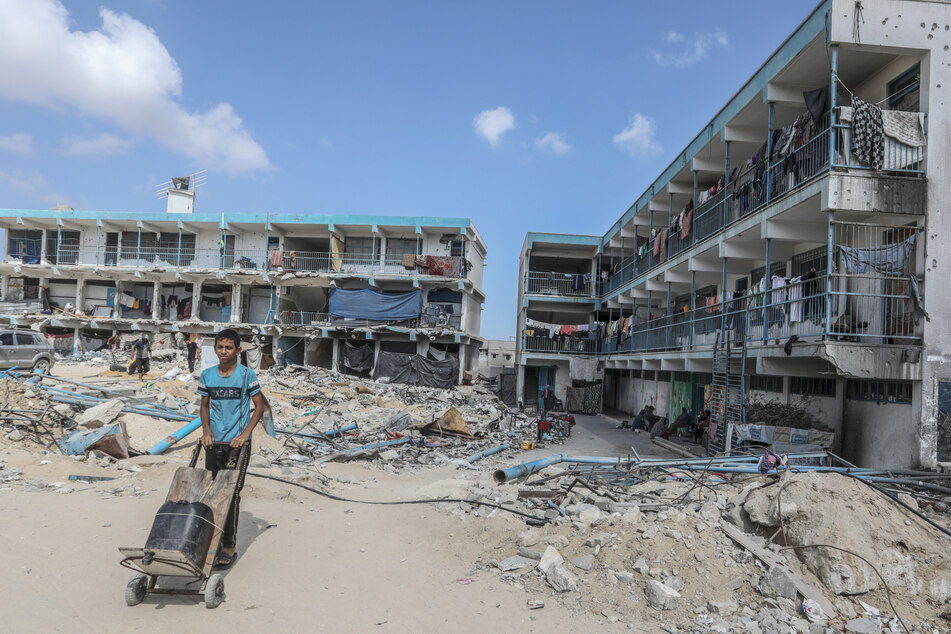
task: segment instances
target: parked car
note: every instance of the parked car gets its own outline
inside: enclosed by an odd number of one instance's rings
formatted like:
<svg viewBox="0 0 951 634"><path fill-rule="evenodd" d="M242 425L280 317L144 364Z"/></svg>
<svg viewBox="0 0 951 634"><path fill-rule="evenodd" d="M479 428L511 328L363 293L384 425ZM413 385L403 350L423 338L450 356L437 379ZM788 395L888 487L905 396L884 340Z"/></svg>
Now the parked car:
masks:
<svg viewBox="0 0 951 634"><path fill-rule="evenodd" d="M55 357L53 347L42 334L26 330L1 330L0 335L0 369L17 368L24 371L48 372L54 363Z"/></svg>

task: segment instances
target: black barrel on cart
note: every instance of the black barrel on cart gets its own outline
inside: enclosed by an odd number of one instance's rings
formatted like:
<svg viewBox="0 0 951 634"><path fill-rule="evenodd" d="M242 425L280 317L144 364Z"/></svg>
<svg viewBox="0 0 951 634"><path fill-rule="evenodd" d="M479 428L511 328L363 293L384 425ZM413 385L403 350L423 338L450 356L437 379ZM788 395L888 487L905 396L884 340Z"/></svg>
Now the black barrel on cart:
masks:
<svg viewBox="0 0 951 634"><path fill-rule="evenodd" d="M150 550L170 550L183 552L199 569L204 566L214 529L214 518L212 509L202 502L167 501L160 508L154 520L145 548L147 558Z"/></svg>

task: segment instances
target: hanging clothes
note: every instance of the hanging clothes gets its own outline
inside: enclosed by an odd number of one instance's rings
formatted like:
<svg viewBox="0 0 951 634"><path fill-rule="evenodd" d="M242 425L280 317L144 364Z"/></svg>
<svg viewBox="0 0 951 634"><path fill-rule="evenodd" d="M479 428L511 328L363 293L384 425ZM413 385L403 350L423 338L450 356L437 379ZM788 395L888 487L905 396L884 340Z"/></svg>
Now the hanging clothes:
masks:
<svg viewBox="0 0 951 634"><path fill-rule="evenodd" d="M693 212L692 201L688 204L688 208L683 213L683 217L681 224L680 238L683 240L688 238L690 234Z"/></svg>
<svg viewBox="0 0 951 634"><path fill-rule="evenodd" d="M873 169L882 170L884 158L884 127L881 107L868 103L853 95L852 100L852 120L851 151L853 158L866 164Z"/></svg>
<svg viewBox="0 0 951 634"><path fill-rule="evenodd" d="M803 321L803 290L802 277L798 276L790 279L787 291L787 295L789 302L789 323L797 323Z"/></svg>
<svg viewBox="0 0 951 634"><path fill-rule="evenodd" d="M864 274L874 271L884 275L903 276L905 267L912 254L916 235L913 234L903 242L868 248L851 248L838 245L841 251L843 260L847 273L854 274Z"/></svg>

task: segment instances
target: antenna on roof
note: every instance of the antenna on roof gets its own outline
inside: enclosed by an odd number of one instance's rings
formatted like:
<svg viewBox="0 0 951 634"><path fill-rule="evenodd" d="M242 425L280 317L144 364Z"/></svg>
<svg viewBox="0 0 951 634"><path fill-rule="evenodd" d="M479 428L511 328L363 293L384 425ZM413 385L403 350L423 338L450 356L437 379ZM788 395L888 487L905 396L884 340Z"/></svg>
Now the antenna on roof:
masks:
<svg viewBox="0 0 951 634"><path fill-rule="evenodd" d="M193 213L197 189L205 184L207 179L206 169L202 171L181 177L174 177L170 180L156 186L156 194L158 198L168 197L167 209L167 213Z"/></svg>

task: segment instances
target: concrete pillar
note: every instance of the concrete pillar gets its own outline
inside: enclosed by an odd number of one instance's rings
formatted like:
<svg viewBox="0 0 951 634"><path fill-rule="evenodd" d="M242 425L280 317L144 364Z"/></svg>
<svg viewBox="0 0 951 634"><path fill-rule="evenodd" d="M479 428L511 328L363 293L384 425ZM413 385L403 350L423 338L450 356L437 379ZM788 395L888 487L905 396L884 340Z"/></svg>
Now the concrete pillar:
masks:
<svg viewBox="0 0 951 634"><path fill-rule="evenodd" d="M195 320L200 318L201 290L202 286L201 282L194 282L192 285L193 287L191 299L191 319Z"/></svg>
<svg viewBox="0 0 951 634"><path fill-rule="evenodd" d="M332 364L331 368L333 372L339 372L339 357L340 339L332 338Z"/></svg>
<svg viewBox="0 0 951 634"><path fill-rule="evenodd" d="M466 358L467 346L464 344L459 344L459 365L458 384L462 385L464 373L466 368Z"/></svg>
<svg viewBox="0 0 951 634"><path fill-rule="evenodd" d="M121 281L115 281L115 298L113 310L113 316L118 319L122 317L122 309L120 300L123 290L123 286Z"/></svg>
<svg viewBox="0 0 951 634"><path fill-rule="evenodd" d="M81 329L78 327L74 327L74 337L73 354L78 355L82 352L81 341L80 339L81 335Z"/></svg>
<svg viewBox="0 0 951 634"><path fill-rule="evenodd" d="M8 301L9 297L9 275L2 275L0 278L0 300L4 301Z"/></svg>
<svg viewBox="0 0 951 634"><path fill-rule="evenodd" d="M76 282L76 288L75 301L76 311L85 313L86 282L85 278L79 278Z"/></svg>
<svg viewBox="0 0 951 634"><path fill-rule="evenodd" d="M41 233L41 254L40 261L46 263L48 258L47 247L47 239L48 231L44 228Z"/></svg>
<svg viewBox="0 0 951 634"><path fill-rule="evenodd" d="M45 308L46 304L47 305L49 297L49 278L39 278L39 301L43 303Z"/></svg>
<svg viewBox="0 0 951 634"><path fill-rule="evenodd" d="M230 319L231 323L241 323L243 310L243 285L239 284L234 284L232 287L231 312Z"/></svg>
<svg viewBox="0 0 951 634"><path fill-rule="evenodd" d="M161 282L157 281L153 283L153 291L151 311L151 317L153 320L157 320L161 318L161 299L163 286Z"/></svg>

